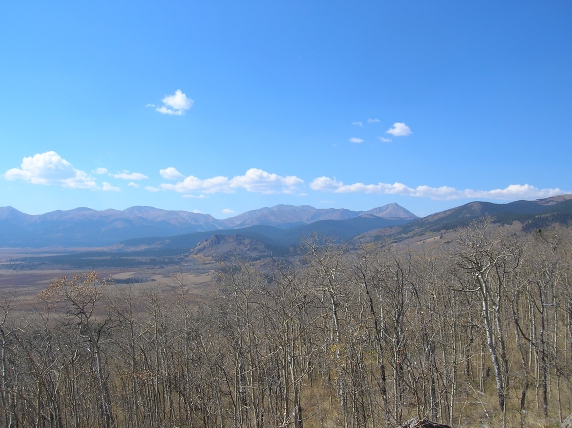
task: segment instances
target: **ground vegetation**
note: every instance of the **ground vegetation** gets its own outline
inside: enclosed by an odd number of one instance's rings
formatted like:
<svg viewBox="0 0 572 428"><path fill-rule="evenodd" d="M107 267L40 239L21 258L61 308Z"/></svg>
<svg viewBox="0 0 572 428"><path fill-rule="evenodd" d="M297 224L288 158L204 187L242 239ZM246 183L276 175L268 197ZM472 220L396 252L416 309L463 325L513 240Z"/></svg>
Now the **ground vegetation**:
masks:
<svg viewBox="0 0 572 428"><path fill-rule="evenodd" d="M239 258L221 261L214 285L218 291L198 303L189 293L184 272L173 272L170 294L150 288L142 292L135 283L117 288L95 273L56 278L38 296L43 309L26 313L14 309L18 303L6 296L0 303L0 416L5 427L61 427L84 426L123 427L393 427L425 419L456 427L487 426L557 426L572 409L572 229L558 226L525 234L498 227L485 218L455 232L455 238L440 246L407 248L378 243L352 248L315 238L304 242L304 254L289 261L278 260L262 269Z"/></svg>

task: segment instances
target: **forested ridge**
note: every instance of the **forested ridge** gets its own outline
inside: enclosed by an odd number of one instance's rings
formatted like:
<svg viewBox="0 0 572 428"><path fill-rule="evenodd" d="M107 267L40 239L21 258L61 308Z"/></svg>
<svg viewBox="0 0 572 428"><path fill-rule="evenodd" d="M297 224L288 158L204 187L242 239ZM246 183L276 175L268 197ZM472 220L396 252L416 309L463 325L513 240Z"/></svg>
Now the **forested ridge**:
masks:
<svg viewBox="0 0 572 428"><path fill-rule="evenodd" d="M38 296L45 309L35 312L18 310L18 303L7 296L1 301L0 336L0 407L4 427L394 427L413 417L427 418L454 426L557 426L572 409L572 229L562 227L515 235L485 219L458 231L452 243L426 249L404 249L376 243L356 249L317 240L306 241L304 257L296 261L276 261L269 271L238 260L222 262L216 283L219 291L200 305L190 298L183 273L173 276L173 292L168 294L126 287L118 288L95 273L56 279Z"/></svg>

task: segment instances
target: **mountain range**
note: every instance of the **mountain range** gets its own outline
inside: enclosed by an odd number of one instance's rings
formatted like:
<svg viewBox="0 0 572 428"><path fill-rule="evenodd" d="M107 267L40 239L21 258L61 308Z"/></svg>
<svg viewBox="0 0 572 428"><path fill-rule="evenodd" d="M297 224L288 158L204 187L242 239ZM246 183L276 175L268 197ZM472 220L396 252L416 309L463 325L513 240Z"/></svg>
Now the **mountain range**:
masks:
<svg viewBox="0 0 572 428"><path fill-rule="evenodd" d="M476 201L421 218L395 203L365 211L353 211L345 209L317 209L310 206L279 205L255 210L222 220L206 214L165 210L149 207L133 207L122 211L114 210L97 211L86 208L53 212L41 215L27 215L9 207L0 208L0 247L109 247L116 251L154 251L191 250L197 252L216 252L213 248L254 248L259 253L282 254L303 239L312 235L325 236L340 242L369 242L382 239L397 242L412 238L442 233L466 225L476 219L488 216L497 224L512 224L516 221L523 232L546 227L556 223L568 225L572 222L572 195L561 195L533 201L519 201L503 204Z"/></svg>
<svg viewBox="0 0 572 428"><path fill-rule="evenodd" d="M40 247L45 254L28 256L13 260L17 269L36 269L40 267L53 266L83 269L119 268L149 266L163 266L180 263L181 257L190 256L196 263L238 255L249 260L263 260L269 257L289 257L300 253L292 250L303 240L315 236L337 242L344 242L351 247L381 240L408 246L447 244L455 229L487 216L498 225L511 225L511 230L531 231L545 228L555 224L572 225L572 195L563 195L534 201L519 201L503 204L476 201L419 219L396 203L363 212L339 209L321 210L306 206L299 207L283 205L251 211L226 220L218 220L208 215L155 209L150 207L134 207L123 211L107 210L101 212L85 209L49 213L42 216L29 216L11 208L0 208L0 248L5 247ZM185 228L211 229L184 233ZM150 234L155 231L161 231L170 235ZM244 226L238 229L232 225Z"/></svg>
<svg viewBox="0 0 572 428"><path fill-rule="evenodd" d="M121 241L138 238L161 237L202 232L224 231L265 226L281 229L296 229L301 234L306 233L304 226L322 221L340 221L361 218L369 218L376 220L382 219L399 224L416 219L415 215L397 204L390 204L367 211L353 211L345 209L319 209L306 205L302 206L282 205L250 211L225 219L215 219L212 215L183 211L172 211L149 207L132 207L121 211L111 209L100 211L87 208L77 208L72 210L51 212L40 215L28 215L10 207L0 207L0 247L96 246L112 245Z"/></svg>
<svg viewBox="0 0 572 428"><path fill-rule="evenodd" d="M331 238L338 242L365 243L383 239L392 242L396 242L439 234L467 225L472 221L488 216L497 224L512 224L517 221L523 231L541 228L557 223L568 225L572 222L572 195L564 195L535 201L518 201L505 204L498 204L486 202L473 202L422 218L395 218L402 211L391 211L402 207L395 204L366 212L356 217L339 220L321 220L306 224L287 228L279 228L267 225L259 225L236 229L202 232L165 237L154 237L126 240L118 247L127 251L150 249L188 249L193 253L215 254L219 255L235 251L249 254L253 252L260 254L264 253L277 255L286 253L289 248L299 243L301 239L315 235ZM374 214L382 214L388 217L378 217Z"/></svg>

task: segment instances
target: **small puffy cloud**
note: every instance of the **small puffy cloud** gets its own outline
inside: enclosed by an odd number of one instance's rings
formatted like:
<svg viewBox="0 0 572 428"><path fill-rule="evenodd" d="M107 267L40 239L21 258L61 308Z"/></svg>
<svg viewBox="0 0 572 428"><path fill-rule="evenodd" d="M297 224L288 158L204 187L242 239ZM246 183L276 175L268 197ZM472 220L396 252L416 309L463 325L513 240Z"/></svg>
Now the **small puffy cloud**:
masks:
<svg viewBox="0 0 572 428"><path fill-rule="evenodd" d="M347 184L328 177L319 177L312 181L309 185L313 190L332 193L356 193L401 195L415 197L425 197L436 200L474 199L478 198L483 199L494 199L507 200L544 198L561 194L568 193L558 188L539 189L533 186L527 184L523 185L510 185L504 189L482 190L475 190L469 189L459 190L453 187L446 186L438 187L432 187L424 185L412 188L398 182L390 183L365 184L361 183Z"/></svg>
<svg viewBox="0 0 572 428"><path fill-rule="evenodd" d="M163 114L176 115L180 116L184 114L184 111L190 109L194 102L193 100L189 98L178 88L173 95L166 96L162 99L163 105L155 110Z"/></svg>
<svg viewBox="0 0 572 428"><path fill-rule="evenodd" d="M74 168L69 162L62 158L53 150L30 157L24 157L20 168L13 168L7 171L3 176L8 180L15 180L20 179L34 184L53 185L58 185L69 188L78 188L97 189L98 187L95 181L85 172Z"/></svg>
<svg viewBox="0 0 572 428"><path fill-rule="evenodd" d="M202 193L206 194L219 193L234 193L235 189L244 189L250 192L267 194L276 193L293 193L299 185L303 184L304 181L294 176L288 176L284 177L251 167L243 176L236 176L232 179L222 176L217 176L212 178L202 179L192 176L186 177L185 179L174 184L168 183L164 183L159 186L163 189L187 194L194 193Z"/></svg>
<svg viewBox="0 0 572 428"><path fill-rule="evenodd" d="M145 189L146 190L150 192L158 192L161 190L158 188L150 186L146 186Z"/></svg>
<svg viewBox="0 0 572 428"><path fill-rule="evenodd" d="M109 171L105 168L100 167L100 168L95 169L93 172L96 174L101 175L109 173L107 172Z"/></svg>
<svg viewBox="0 0 572 428"><path fill-rule="evenodd" d="M118 179L131 180L139 180L148 179L148 177L143 174L134 172L132 173L126 170L122 171L124 172L113 174L109 174L110 176Z"/></svg>
<svg viewBox="0 0 572 428"><path fill-rule="evenodd" d="M373 118L375 119L369 118L368 121L368 123L379 123L380 121L379 119Z"/></svg>
<svg viewBox="0 0 572 428"><path fill-rule="evenodd" d="M353 137L348 140L353 143L359 143L357 144L364 142L364 140L359 138Z"/></svg>
<svg viewBox="0 0 572 428"><path fill-rule="evenodd" d="M113 186L109 183L107 182L103 182L102 186L102 190L105 191L113 191L118 192L122 190L118 187Z"/></svg>
<svg viewBox="0 0 572 428"><path fill-rule="evenodd" d="M412 132L410 128L404 123L395 122L392 127L385 132L387 133L397 137L407 136L411 134L412 134Z"/></svg>
<svg viewBox="0 0 572 428"><path fill-rule="evenodd" d="M391 142L393 141L389 138L381 137L378 138L383 142L387 142L385 143Z"/></svg>
<svg viewBox="0 0 572 428"><path fill-rule="evenodd" d="M179 172L176 168L172 167L169 167L165 169L162 169L159 171L161 176L166 179L175 180L181 179L185 176Z"/></svg>
<svg viewBox="0 0 572 428"><path fill-rule="evenodd" d="M352 125L363 127L363 123L360 121L356 122L351 123L354 124Z"/></svg>
<svg viewBox="0 0 572 428"><path fill-rule="evenodd" d="M137 183L133 182L132 182L128 183L128 185L129 187L138 188L140 187Z"/></svg>
<svg viewBox="0 0 572 428"><path fill-rule="evenodd" d="M231 209L226 208L222 210L222 213L227 214L231 214L235 213L235 211Z"/></svg>
<svg viewBox="0 0 572 428"><path fill-rule="evenodd" d="M303 184L303 180L294 176L288 176L284 177L255 168L251 168L242 176L237 176L230 180L230 186L233 188L243 188L250 192L254 192L266 194L279 193L293 193L299 185Z"/></svg>

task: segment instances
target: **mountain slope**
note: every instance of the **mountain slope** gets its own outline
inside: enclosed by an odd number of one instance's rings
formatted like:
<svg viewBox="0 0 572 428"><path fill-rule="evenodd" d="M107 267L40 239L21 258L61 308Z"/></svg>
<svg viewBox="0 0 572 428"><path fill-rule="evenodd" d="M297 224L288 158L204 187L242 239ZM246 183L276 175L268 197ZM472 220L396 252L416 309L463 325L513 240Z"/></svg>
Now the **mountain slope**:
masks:
<svg viewBox="0 0 572 428"><path fill-rule="evenodd" d="M12 208L0 208L0 246L24 247L61 246L89 246L108 245L126 239L143 236L164 235L202 230L212 230L222 227L213 217L204 214L186 213L193 215L186 218L179 213L144 207L134 207L136 210L142 208L145 214L134 214L128 210L123 211L113 210L96 211L88 208L79 208L67 211L57 211L35 216L24 214Z"/></svg>
<svg viewBox="0 0 572 428"><path fill-rule="evenodd" d="M311 223L316 221L325 220L343 220L359 216L362 212L343 209L319 209L306 205L301 206L283 205L279 205L269 208L263 208L247 212L222 221L227 228L241 228L256 225L286 226L290 227L294 225Z"/></svg>
<svg viewBox="0 0 572 428"><path fill-rule="evenodd" d="M214 232L202 232L166 237L144 238L127 240L121 243L124 249L146 248L192 248L196 246L202 241L209 239L212 235L221 236L239 235L245 238L253 239L275 248L282 248L281 252L287 248L298 244L301 240L314 234L331 238L341 243L367 231L387 227L394 227L406 224L409 220L394 220L377 217L355 217L347 220L322 220L310 224L284 229L266 225L258 225L239 229L221 230Z"/></svg>
<svg viewBox="0 0 572 428"><path fill-rule="evenodd" d="M522 200L504 204L498 204L487 202L473 202L419 219L413 221L395 230L390 234L385 230L367 232L361 239L366 240L388 238L394 241L398 241L409 237L422 235L426 233L436 233L450 230L468 225L471 221L488 216L492 217L494 223L511 224L516 221L520 222L524 231L545 227L555 223L568 224L572 221L572 195L561 195L555 197L529 201Z"/></svg>

